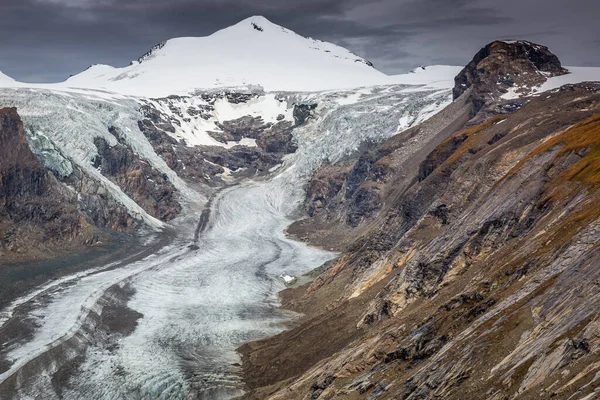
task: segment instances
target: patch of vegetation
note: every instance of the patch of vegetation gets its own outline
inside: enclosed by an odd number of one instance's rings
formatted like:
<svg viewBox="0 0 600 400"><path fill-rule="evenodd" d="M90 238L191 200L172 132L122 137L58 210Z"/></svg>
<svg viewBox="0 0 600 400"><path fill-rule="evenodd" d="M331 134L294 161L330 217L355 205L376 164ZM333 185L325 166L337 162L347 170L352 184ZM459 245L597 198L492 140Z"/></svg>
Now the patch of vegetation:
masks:
<svg viewBox="0 0 600 400"><path fill-rule="evenodd" d="M573 153L584 154L580 161L575 163L561 174L560 178L571 181L587 183L593 185L594 189L600 186L600 114L595 115L565 131L536 148L531 155L532 156L548 151L556 146L562 146L557 156L565 156Z"/></svg>

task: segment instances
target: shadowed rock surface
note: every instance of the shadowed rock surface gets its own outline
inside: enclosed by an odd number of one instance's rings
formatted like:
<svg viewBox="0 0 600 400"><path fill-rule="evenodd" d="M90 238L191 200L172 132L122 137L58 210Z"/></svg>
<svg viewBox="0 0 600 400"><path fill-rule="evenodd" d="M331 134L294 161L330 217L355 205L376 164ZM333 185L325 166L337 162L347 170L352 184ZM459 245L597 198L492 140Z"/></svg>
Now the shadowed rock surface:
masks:
<svg viewBox="0 0 600 400"><path fill-rule="evenodd" d="M50 252L66 253L95 242L98 234L87 221L85 215L78 210L76 193L58 181L52 173L44 168L31 151L27 142L22 122L15 108L0 109L0 256L2 265L25 258L45 258L45 253Z"/></svg>
<svg viewBox="0 0 600 400"><path fill-rule="evenodd" d="M98 150L98 154L94 161L94 167L98 168L104 175L110 177L123 191L152 216L164 221L172 220L182 209L176 197L175 188L169 181L167 176L154 169L146 162L142 160L126 145L119 143L112 147L102 138L97 138L93 141ZM118 133L113 133L118 137Z"/></svg>
<svg viewBox="0 0 600 400"><path fill-rule="evenodd" d="M227 167L227 179L236 179L267 174L271 168L281 163L283 156L295 152L297 148L293 138L293 130L306 122L316 106L294 105L295 123L283 120L284 116L280 115L276 123L265 123L262 117L248 115L233 120L214 122L219 131L207 131L208 135L219 142L234 146L228 147L201 145L189 146L183 141L178 141L169 135L176 132L176 125L181 122L162 113L151 104L145 104L141 110L145 118L138 123L140 129L148 139L156 152L164 159L168 166L188 181L205 183L215 187L223 184ZM246 103L258 95L239 93L200 94L202 100L213 102L225 98L232 104ZM187 107L186 114L209 120L214 109L210 104L206 110L199 110L197 106ZM173 96L159 101L166 102L187 100L187 98ZM187 119L177 107L171 106L171 111L182 118ZM253 139L256 146L244 145L242 139Z"/></svg>

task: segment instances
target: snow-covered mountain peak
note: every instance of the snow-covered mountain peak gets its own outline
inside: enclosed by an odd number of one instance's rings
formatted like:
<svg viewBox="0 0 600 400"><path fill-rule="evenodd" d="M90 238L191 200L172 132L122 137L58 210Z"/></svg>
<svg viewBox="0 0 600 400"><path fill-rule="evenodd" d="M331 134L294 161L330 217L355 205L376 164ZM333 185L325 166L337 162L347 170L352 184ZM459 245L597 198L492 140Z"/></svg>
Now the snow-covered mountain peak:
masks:
<svg viewBox="0 0 600 400"><path fill-rule="evenodd" d="M168 40L157 45L137 60L122 69L103 65L96 65L83 72L68 79L65 84L71 87L102 89L138 96L161 97L173 94L185 94L200 89L259 86L269 91L316 91L388 84L389 77L373 68L371 63L340 46L299 35L260 16L254 16L205 37L184 37Z"/></svg>
<svg viewBox="0 0 600 400"><path fill-rule="evenodd" d="M377 70L371 62L338 45L303 36L276 24L261 16L254 16L204 37L183 37L167 40L156 45L136 60L122 68L101 64L95 64L64 82L49 84L33 84L17 82L0 74L0 87L31 87L91 94L90 89L102 97L111 96L127 96L153 98L160 98L172 95L187 95L202 91L223 90L241 91L262 89L266 92L316 92L398 84L425 85L436 88L453 88L454 78L463 67L439 66L421 68L415 73L389 76Z"/></svg>
<svg viewBox="0 0 600 400"><path fill-rule="evenodd" d="M245 33L254 33L252 34L262 33L283 32L289 34L295 34L294 32L276 24L272 22L263 16L257 15L245 19L234 25L230 27L220 30L214 34L220 34L226 32L238 31L242 31Z"/></svg>

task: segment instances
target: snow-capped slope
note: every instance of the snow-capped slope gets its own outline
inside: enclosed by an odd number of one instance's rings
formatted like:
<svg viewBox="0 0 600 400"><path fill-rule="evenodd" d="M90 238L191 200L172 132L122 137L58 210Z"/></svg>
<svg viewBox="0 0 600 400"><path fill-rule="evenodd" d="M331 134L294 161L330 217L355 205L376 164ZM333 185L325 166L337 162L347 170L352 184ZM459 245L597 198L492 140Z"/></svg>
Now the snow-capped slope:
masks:
<svg viewBox="0 0 600 400"><path fill-rule="evenodd" d="M538 92L542 92L558 88L563 85L579 83L589 81L600 81L600 67L566 67L569 72L568 74L550 78L538 89Z"/></svg>
<svg viewBox="0 0 600 400"><path fill-rule="evenodd" d="M64 84L73 87L100 88L127 94L154 97L186 93L196 89L258 85L269 91L312 91L376 85L389 83L390 77L378 71L367 61L337 45L303 37L289 30L274 24L263 17L251 17L233 26L217 32L207 37L188 37L169 40L156 46L148 53L124 68L116 68L104 65L95 65L83 72L68 79Z"/></svg>
<svg viewBox="0 0 600 400"><path fill-rule="evenodd" d="M15 82L14 79L13 79L8 76L4 74L0 71L0 85L9 85Z"/></svg>
<svg viewBox="0 0 600 400"><path fill-rule="evenodd" d="M523 90L525 87L516 86L512 88L506 93L501 96L502 99L507 100L517 99L524 96L538 95L545 92L559 88L564 85L571 84L575 84L590 81L588 82L594 81L595 82L600 81L600 67L566 67L568 71L568 74L548 78L543 84L536 87L532 87L529 92Z"/></svg>
<svg viewBox="0 0 600 400"><path fill-rule="evenodd" d="M395 84L418 85L425 85L432 88L445 89L452 88L455 84L454 79L463 68L458 66L436 65L424 66L416 68L409 73L391 76L390 78Z"/></svg>
<svg viewBox="0 0 600 400"><path fill-rule="evenodd" d="M187 37L171 39L154 46L150 51L126 67L118 68L107 65L95 65L63 82L48 84L35 84L18 82L0 73L0 87L47 89L80 93L90 90L136 97L159 98L174 95L187 95L195 92L226 88L260 88L268 92L315 92L397 84L424 85L437 89L454 87L454 77L463 67L447 66L422 67L406 74L389 76L379 71L368 61L342 47L326 42L301 36L292 31L272 23L263 17L255 16L246 19L233 26L221 30L207 37Z"/></svg>

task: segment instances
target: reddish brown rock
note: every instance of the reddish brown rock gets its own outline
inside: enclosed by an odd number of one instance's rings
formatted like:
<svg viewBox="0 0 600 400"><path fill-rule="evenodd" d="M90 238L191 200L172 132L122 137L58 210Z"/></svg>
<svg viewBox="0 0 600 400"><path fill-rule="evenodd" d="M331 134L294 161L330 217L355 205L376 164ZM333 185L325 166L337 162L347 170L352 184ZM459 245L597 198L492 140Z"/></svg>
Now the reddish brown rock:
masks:
<svg viewBox="0 0 600 400"><path fill-rule="evenodd" d="M47 258L49 254L59 253L81 248L87 243L94 242L96 234L86 220L85 216L77 210L76 195L57 180L54 175L43 167L31 151L27 142L22 122L15 108L0 109L0 241L1 263L40 258Z"/></svg>
<svg viewBox="0 0 600 400"><path fill-rule="evenodd" d="M517 111L453 133L403 173L411 178L408 183L393 169L379 182L382 204L380 211L361 224L359 237L309 285L286 290L281 296L285 307L307 314L291 331L243 346L244 372L249 391L246 397L254 399L456 399L593 399L600 384L600 324L597 319L600 297L600 83L571 85L535 99ZM380 158L391 160L399 148Z"/></svg>

